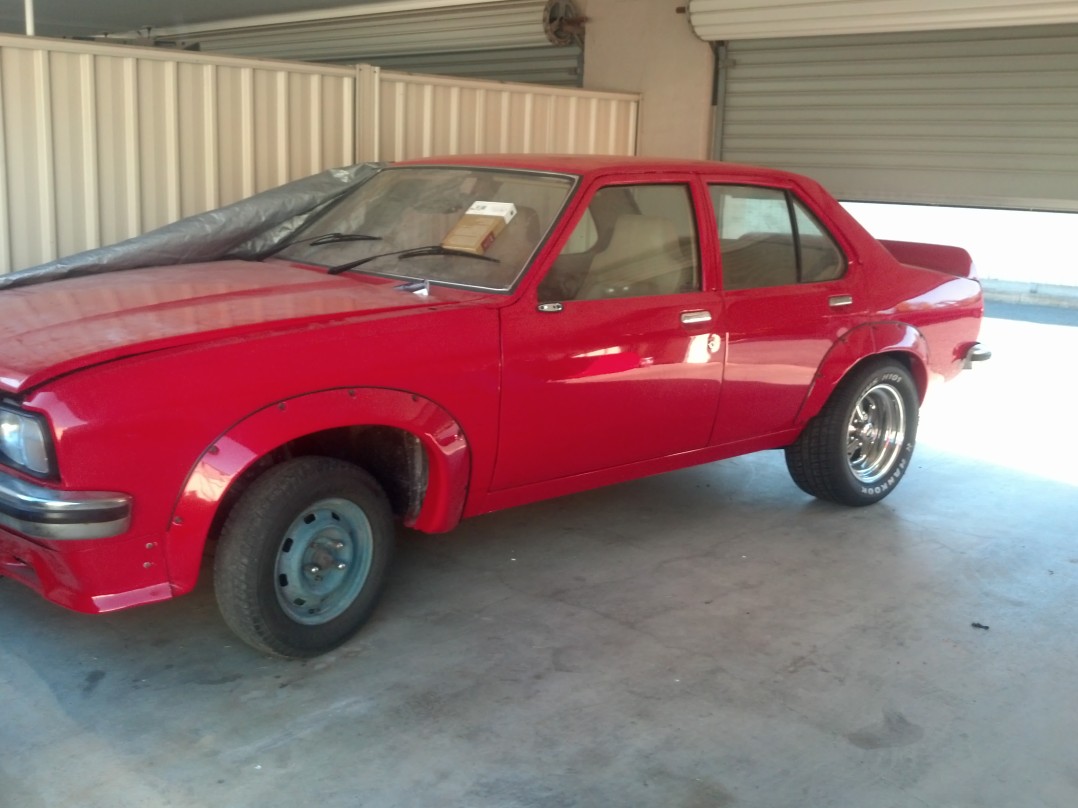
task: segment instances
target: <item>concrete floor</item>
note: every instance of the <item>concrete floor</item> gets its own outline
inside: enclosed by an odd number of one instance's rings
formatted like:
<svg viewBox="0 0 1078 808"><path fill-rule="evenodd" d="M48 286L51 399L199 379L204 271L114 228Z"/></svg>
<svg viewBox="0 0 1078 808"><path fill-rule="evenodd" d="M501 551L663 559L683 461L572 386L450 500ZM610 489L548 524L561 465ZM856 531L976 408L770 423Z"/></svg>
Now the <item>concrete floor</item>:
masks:
<svg viewBox="0 0 1078 808"><path fill-rule="evenodd" d="M445 538L406 535L387 596L371 625L340 651L305 664L266 659L237 643L219 621L209 586L173 602L103 617L82 617L45 603L10 581L0 582L0 803L4 808L206 806L611 806L819 808L826 806L1061 806L1078 806L1078 542L1078 472L1072 368L1078 351L1078 312L1048 314L997 305L983 332L996 358L929 397L913 471L884 503L858 511L811 501L789 482L780 452L761 454L471 520Z"/></svg>

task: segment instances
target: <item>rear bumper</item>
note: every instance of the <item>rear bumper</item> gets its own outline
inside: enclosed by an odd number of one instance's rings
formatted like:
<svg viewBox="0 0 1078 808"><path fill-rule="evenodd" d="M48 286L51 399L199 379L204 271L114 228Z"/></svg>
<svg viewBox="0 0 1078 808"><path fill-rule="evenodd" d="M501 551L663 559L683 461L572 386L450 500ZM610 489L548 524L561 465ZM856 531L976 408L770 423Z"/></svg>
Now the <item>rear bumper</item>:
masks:
<svg viewBox="0 0 1078 808"><path fill-rule="evenodd" d="M122 494L99 492L71 492L52 489L5 474L0 471L0 526L28 537L58 541L96 539L118 536L129 528L131 517L131 498Z"/></svg>
<svg viewBox="0 0 1078 808"><path fill-rule="evenodd" d="M982 344L978 342L970 346L967 350L963 358L962 369L971 369L974 363L986 361L991 358L992 354L990 350Z"/></svg>

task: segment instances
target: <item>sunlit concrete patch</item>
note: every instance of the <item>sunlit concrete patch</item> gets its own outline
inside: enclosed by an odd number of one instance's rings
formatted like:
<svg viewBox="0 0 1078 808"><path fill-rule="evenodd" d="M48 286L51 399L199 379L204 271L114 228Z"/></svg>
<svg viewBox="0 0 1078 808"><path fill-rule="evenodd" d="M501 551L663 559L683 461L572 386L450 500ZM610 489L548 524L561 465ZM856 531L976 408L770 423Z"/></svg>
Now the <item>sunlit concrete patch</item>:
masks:
<svg viewBox="0 0 1078 808"><path fill-rule="evenodd" d="M923 407L919 443L953 455L1017 471L1031 476L1078 486L1078 432L1074 416L1078 385L1074 381L1074 357L1078 356L1078 310L1073 312L1074 324L1050 324L990 317L983 323L981 340L994 352L991 359L962 374L959 378L933 391Z"/></svg>

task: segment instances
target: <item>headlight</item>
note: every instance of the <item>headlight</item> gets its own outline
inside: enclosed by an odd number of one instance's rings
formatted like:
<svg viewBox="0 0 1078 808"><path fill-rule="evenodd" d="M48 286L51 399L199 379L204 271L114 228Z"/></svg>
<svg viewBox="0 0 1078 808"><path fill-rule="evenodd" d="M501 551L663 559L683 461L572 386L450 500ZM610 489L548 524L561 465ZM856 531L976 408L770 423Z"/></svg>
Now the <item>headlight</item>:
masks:
<svg viewBox="0 0 1078 808"><path fill-rule="evenodd" d="M6 405L0 407L0 462L38 476L46 476L52 474L51 449L48 425L41 416L24 412Z"/></svg>

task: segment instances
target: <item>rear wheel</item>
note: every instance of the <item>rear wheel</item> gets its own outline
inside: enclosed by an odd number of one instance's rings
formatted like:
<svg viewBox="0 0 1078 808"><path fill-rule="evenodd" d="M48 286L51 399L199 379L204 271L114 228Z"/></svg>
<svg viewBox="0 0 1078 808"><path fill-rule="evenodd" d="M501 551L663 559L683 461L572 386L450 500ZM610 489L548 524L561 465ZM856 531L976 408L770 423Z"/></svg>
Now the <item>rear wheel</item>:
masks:
<svg viewBox="0 0 1078 808"><path fill-rule="evenodd" d="M393 546L393 518L385 494L370 475L350 463L325 457L302 457L277 465L261 475L241 497L223 526L214 568L217 601L226 623L247 643L263 651L287 657L310 657L329 651L351 637L370 616L380 595Z"/></svg>
<svg viewBox="0 0 1078 808"><path fill-rule="evenodd" d="M795 483L806 492L818 498L855 506L873 504L889 494L907 470L914 447L918 418L918 397L916 387L908 371L896 361L883 361L856 370L840 384L818 415L809 422L796 443L786 449L787 466Z"/></svg>

